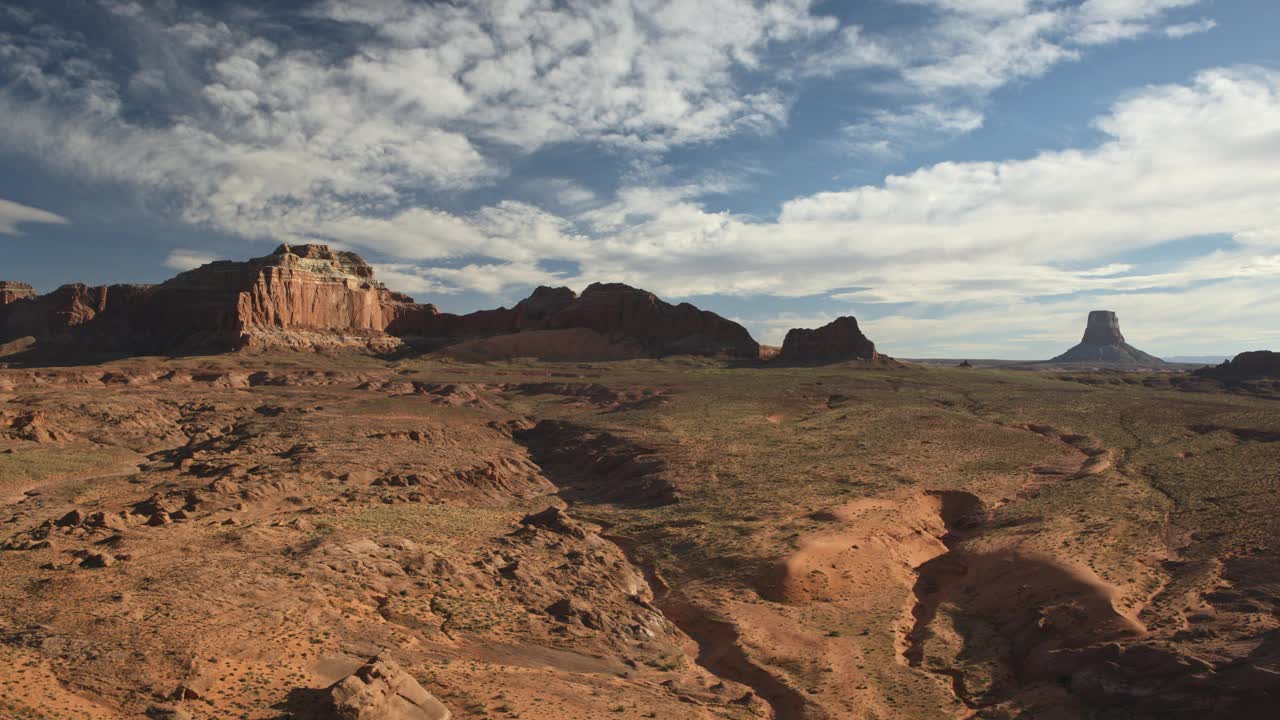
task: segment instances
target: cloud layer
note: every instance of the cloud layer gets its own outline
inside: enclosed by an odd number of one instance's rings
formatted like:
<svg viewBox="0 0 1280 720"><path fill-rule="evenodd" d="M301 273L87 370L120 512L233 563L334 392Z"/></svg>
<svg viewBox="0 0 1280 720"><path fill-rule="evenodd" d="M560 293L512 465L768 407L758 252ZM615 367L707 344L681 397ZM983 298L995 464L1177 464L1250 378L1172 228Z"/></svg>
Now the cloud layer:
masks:
<svg viewBox="0 0 1280 720"><path fill-rule="evenodd" d="M68 220L58 215L35 208L30 207L0 198L0 235L15 235L20 234L19 225L26 223L67 224Z"/></svg>

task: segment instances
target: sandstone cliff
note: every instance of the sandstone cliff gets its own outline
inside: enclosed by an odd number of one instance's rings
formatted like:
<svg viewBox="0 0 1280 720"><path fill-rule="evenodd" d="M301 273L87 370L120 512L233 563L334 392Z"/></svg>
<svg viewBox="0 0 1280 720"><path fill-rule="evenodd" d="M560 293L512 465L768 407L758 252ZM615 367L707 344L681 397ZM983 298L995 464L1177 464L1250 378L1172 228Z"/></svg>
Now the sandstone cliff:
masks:
<svg viewBox="0 0 1280 720"><path fill-rule="evenodd" d="M270 255L245 262L218 261L181 274L158 286L121 285L95 288L81 284L64 286L47 295L18 294L0 315L0 342L28 336L37 338L43 345L65 345L84 350L149 354L229 350L244 347L284 345L298 346L387 344L382 330L413 299L387 290L373 281L373 269L355 254L332 251L324 245L284 246Z"/></svg>
<svg viewBox="0 0 1280 720"><path fill-rule="evenodd" d="M243 262L217 261L183 273L159 285L66 286L42 296L23 283L0 283L0 344L27 337L35 338L41 349L132 354L173 354L281 347L304 349L347 347L389 350L405 342L434 349L464 341L536 332L540 337L492 345L498 353L519 352L521 348L541 348L568 338L594 358L697 354L757 358L760 348L741 325L689 304L672 305L646 291L619 284L592 284L579 296L567 288L541 287L515 306L460 315L439 312L433 305L414 303L411 297L388 290L374 280L374 269L359 256L320 245L281 246L270 255ZM547 347L538 354L563 360L572 349ZM488 345L472 345L468 353L482 352Z"/></svg>
<svg viewBox="0 0 1280 720"><path fill-rule="evenodd" d="M788 331L778 357L782 362L807 363L831 363L851 360L876 361L885 361L889 359L876 352L874 343L862 333L855 317L843 316L818 329L795 328Z"/></svg>
<svg viewBox="0 0 1280 720"><path fill-rule="evenodd" d="M24 299L36 296L34 288L30 285L26 283L10 281L0 281L0 306L6 305L20 299Z"/></svg>

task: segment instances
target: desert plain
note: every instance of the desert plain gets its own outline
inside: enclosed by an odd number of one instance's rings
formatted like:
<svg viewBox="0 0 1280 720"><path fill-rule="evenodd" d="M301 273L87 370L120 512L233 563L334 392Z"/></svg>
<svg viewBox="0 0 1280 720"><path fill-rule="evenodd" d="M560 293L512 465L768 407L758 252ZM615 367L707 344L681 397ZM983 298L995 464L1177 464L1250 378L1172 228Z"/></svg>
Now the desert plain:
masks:
<svg viewBox="0 0 1280 720"><path fill-rule="evenodd" d="M375 657L387 660L431 696L441 718L997 718L1266 717L1280 683L1276 491L1280 422L1270 382L1232 385L1177 373L1020 371L861 362L799 367L702 356L593 362L461 361L445 357L273 351L0 369L0 716L25 719L335 718L334 687Z"/></svg>

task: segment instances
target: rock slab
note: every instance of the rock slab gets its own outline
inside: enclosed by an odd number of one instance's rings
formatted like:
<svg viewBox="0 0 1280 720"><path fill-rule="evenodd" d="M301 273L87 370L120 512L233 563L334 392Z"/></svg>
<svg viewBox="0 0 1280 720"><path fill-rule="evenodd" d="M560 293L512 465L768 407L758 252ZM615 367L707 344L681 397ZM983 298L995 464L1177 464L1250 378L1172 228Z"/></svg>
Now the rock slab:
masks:
<svg viewBox="0 0 1280 720"><path fill-rule="evenodd" d="M356 671L333 686L331 693L335 715L342 720L450 720L452 713L398 664L384 657L376 657Z"/></svg>

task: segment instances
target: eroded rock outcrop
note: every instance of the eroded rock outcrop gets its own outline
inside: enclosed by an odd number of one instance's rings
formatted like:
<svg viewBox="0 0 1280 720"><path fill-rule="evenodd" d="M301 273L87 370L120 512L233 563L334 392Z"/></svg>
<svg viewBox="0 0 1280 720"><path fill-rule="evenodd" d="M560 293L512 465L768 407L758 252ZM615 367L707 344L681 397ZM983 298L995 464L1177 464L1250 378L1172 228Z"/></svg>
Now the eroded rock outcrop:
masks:
<svg viewBox="0 0 1280 720"><path fill-rule="evenodd" d="M1051 363L1088 363L1153 368L1161 368L1169 366L1163 360L1137 349L1127 343L1120 329L1117 314L1111 311L1100 310L1090 312L1085 333L1081 342L1066 352L1050 360Z"/></svg>
<svg viewBox="0 0 1280 720"><path fill-rule="evenodd" d="M452 716L449 710L394 661L378 656L351 675L338 682L331 691L334 714L342 720L449 720Z"/></svg>
<svg viewBox="0 0 1280 720"><path fill-rule="evenodd" d="M843 316L818 329L795 328L788 331L778 358L784 362L809 363L829 363L853 360L882 361L888 359L876 352L875 344L862 333L855 317Z"/></svg>
<svg viewBox="0 0 1280 720"><path fill-rule="evenodd" d="M1280 377L1280 352L1260 350L1241 353L1231 360L1214 367L1203 368L1195 372L1198 376L1222 379L1237 379L1267 377Z"/></svg>

